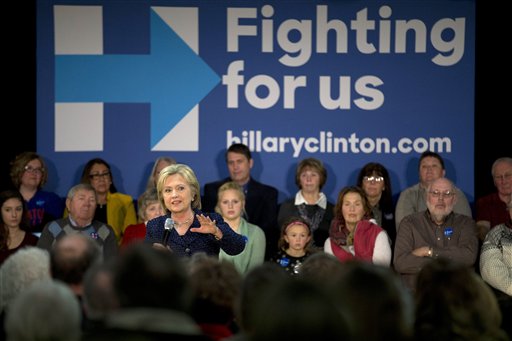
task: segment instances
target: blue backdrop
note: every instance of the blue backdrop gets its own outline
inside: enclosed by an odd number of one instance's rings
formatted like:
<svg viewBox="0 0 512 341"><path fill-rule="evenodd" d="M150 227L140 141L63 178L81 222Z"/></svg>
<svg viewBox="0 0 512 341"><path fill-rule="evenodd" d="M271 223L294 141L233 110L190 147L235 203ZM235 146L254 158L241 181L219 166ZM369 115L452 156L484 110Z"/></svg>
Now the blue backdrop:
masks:
<svg viewBox="0 0 512 341"><path fill-rule="evenodd" d="M471 203L474 199L474 111L475 1L209 1L62 1L40 0L37 4L37 150L49 163L49 189L63 196L78 181L84 165L90 158L101 157L111 163L116 187L136 198L143 191L153 162L158 156L167 155L195 169L201 185L228 175L223 152L233 142L246 142L254 153L254 177L279 189L280 201L295 194L294 174L297 163L303 158L314 157L323 160L328 170L328 179L324 191L333 203L341 187L355 182L358 171L367 161L381 162L390 170L394 194L417 182L418 155L428 149L438 152L446 159L447 174L466 194Z"/></svg>

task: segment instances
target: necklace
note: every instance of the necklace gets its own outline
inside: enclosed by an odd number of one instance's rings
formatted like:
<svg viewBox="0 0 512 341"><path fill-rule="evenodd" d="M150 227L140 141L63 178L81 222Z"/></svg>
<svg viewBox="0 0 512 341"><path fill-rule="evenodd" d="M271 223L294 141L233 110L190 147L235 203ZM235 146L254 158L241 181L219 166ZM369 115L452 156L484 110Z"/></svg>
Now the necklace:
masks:
<svg viewBox="0 0 512 341"><path fill-rule="evenodd" d="M193 220L194 216L193 214L190 218L182 222L174 221L175 225L175 226L179 228L181 226L188 224Z"/></svg>

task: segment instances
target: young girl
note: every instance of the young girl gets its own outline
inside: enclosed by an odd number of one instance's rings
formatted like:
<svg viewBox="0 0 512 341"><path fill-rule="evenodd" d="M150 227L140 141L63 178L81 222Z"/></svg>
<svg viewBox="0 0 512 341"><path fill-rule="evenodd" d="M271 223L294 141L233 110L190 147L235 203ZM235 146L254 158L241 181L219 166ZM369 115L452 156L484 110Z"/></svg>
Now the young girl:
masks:
<svg viewBox="0 0 512 341"><path fill-rule="evenodd" d="M305 259L313 253L311 245L312 235L310 227L306 221L302 218L297 216L292 216L283 223L280 238L278 242L278 247L279 251L270 259L271 262L275 262L286 270L291 275L296 275L300 272L300 268Z"/></svg>
<svg viewBox="0 0 512 341"><path fill-rule="evenodd" d="M11 255L20 249L26 246L34 246L37 244L38 238L29 232L30 228L27 212L24 199L20 192L16 190L7 190L0 193L0 208L1 212L0 229L0 265Z"/></svg>

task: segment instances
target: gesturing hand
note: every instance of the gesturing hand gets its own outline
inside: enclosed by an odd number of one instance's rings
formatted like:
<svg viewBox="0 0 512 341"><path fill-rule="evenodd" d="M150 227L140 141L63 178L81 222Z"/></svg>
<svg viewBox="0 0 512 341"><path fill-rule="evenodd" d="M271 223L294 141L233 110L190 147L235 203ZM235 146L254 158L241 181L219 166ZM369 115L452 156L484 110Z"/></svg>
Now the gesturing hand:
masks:
<svg viewBox="0 0 512 341"><path fill-rule="evenodd" d="M221 239L222 237L222 233L218 227L216 225L216 221L211 219L211 218L201 214L202 215L197 215L197 218L200 224L200 227L193 228L189 228L191 232L197 232L205 234L210 234L214 235L216 239Z"/></svg>

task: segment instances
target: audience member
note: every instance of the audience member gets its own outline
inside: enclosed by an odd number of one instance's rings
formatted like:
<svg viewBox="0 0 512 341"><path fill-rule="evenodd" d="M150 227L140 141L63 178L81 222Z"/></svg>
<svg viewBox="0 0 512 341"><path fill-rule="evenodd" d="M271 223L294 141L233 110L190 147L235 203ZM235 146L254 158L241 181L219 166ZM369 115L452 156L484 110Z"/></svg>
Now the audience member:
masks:
<svg viewBox="0 0 512 341"><path fill-rule="evenodd" d="M154 248L144 243L134 243L126 248L119 256L114 270L113 285L119 304L119 309L108 314L104 322L104 327L85 335L84 340L106 341L123 340L198 340L209 341L207 337L202 334L201 330L189 314L192 296L192 288L183 262L174 254Z"/></svg>
<svg viewBox="0 0 512 341"><path fill-rule="evenodd" d="M125 229L120 247L124 248L132 243L144 240L146 232L146 225L149 220L165 214L158 198L158 193L156 188L151 188L142 193L138 200L138 212L139 222L138 224L130 225Z"/></svg>
<svg viewBox="0 0 512 341"><path fill-rule="evenodd" d="M231 336L238 331L238 327L235 321L235 305L238 299L242 282L241 275L232 263L221 260L217 258L200 253L196 253L190 259L188 263L188 273L191 280L191 286L193 294L191 309L191 315L199 325L205 335L209 336L211 340L218 341Z"/></svg>
<svg viewBox="0 0 512 341"><path fill-rule="evenodd" d="M473 219L465 215L454 212L454 208L458 199L457 193L452 182L446 178L437 178L427 187L426 196L427 210L404 217L398 230L394 256L394 269L399 272L406 287L413 291L416 285L417 274L423 267L434 259L440 257L445 257L459 262L468 267L474 266L478 252L478 240L476 234L476 224Z"/></svg>
<svg viewBox="0 0 512 341"><path fill-rule="evenodd" d="M83 280L82 309L86 318L82 325L84 334L96 332L105 326L104 323L106 317L119 308L119 304L117 298L114 288L113 281L116 259L97 263L89 267L84 275Z"/></svg>
<svg viewBox="0 0 512 341"><path fill-rule="evenodd" d="M49 268L49 256L48 252L39 248L31 246L28 246L19 250L7 259L0 267L0 341L5 339L4 321L6 314L12 301L22 292L26 290L29 286L38 281L51 279Z"/></svg>
<svg viewBox="0 0 512 341"><path fill-rule="evenodd" d="M499 224L494 227L488 232L482 245L479 262L479 269L482 277L492 288L497 298L503 317L502 327L508 334L512 340L512 310L512 196L508 203L509 219L504 223Z"/></svg>
<svg viewBox="0 0 512 341"><path fill-rule="evenodd" d="M481 249L480 262L480 272L483 279L493 287L503 292L512 297L512 196L508 203L508 209L509 217L506 222L497 225L490 230L486 237Z"/></svg>
<svg viewBox="0 0 512 341"><path fill-rule="evenodd" d="M412 340L414 319L414 303L411 295L403 286L397 274L388 267L373 264L356 259L343 263L341 274L335 280L335 295L338 299L339 304L345 309L348 323L351 327L355 340L375 341L386 340Z"/></svg>
<svg viewBox="0 0 512 341"><path fill-rule="evenodd" d="M361 188L356 186L349 186L342 189L339 193L335 208L334 218L331 224L329 237L325 242L324 247L324 251L335 256L341 261L346 261L354 258L386 266L390 266L392 254L389 237L385 230L370 220L371 216L371 209L365 194Z"/></svg>
<svg viewBox="0 0 512 341"><path fill-rule="evenodd" d="M147 191L152 189L156 190L158 180L161 170L170 165L178 163L176 161L176 160L170 157L162 156L163 157L158 157L155 161L152 168L151 173L147 181L146 190Z"/></svg>
<svg viewBox="0 0 512 341"><path fill-rule="evenodd" d="M254 163L251 152L247 146L239 143L235 143L228 148L225 155L227 167L229 172L229 177L219 181L205 184L202 204L203 208L206 212L210 212L214 210L217 200L218 190L221 185L229 181L233 181L242 186L246 199L245 212L246 214L244 218L249 222L260 227L264 231L266 238L265 259L269 259L269 257L275 253L279 233L277 228L278 198L278 192L276 188L256 181L251 175L251 170Z"/></svg>
<svg viewBox="0 0 512 341"><path fill-rule="evenodd" d="M512 158L508 157L500 157L493 163L491 173L493 177L494 184L496 188L496 192L492 193L480 198L476 202L476 219L480 240L483 240L490 228L506 222L509 220L509 215L507 211L507 204L512 196Z"/></svg>
<svg viewBox="0 0 512 341"><path fill-rule="evenodd" d="M94 219L94 214L96 207L96 194L94 188L89 184L82 183L72 187L69 191L67 196L66 203L67 210L69 214L66 218L62 218L49 223L45 226L38 242L37 246L50 251L57 240L67 235L78 233L85 235L95 240L100 247L103 259L108 259L118 254L118 246L114 231L109 225Z"/></svg>
<svg viewBox="0 0 512 341"><path fill-rule="evenodd" d="M183 164L177 164L166 167L161 171L157 187L159 200L165 211L165 215L150 220L147 224L145 243L152 243L154 247L168 249L180 256L188 257L197 252L204 252L209 255L218 256L221 249L230 255L236 255L242 252L245 246L244 237L232 230L218 213L205 213L201 211L200 186L194 171L188 166Z"/></svg>
<svg viewBox="0 0 512 341"><path fill-rule="evenodd" d="M334 255L324 252L316 252L307 258L303 263L301 267L300 276L305 279L314 281L326 287L337 286L336 279L340 275L343 268L343 263L338 260Z"/></svg>
<svg viewBox="0 0 512 341"><path fill-rule="evenodd" d="M255 225L247 222L242 216L244 211L245 203L245 196L241 187L235 182L230 181L224 184L219 188L217 204L215 211L221 215L226 223L237 233L243 236L247 242L244 250L240 254L232 256L227 254L221 249L219 256L220 260L225 260L234 264L237 270L243 275L252 268L264 262L265 250L266 243L265 239L265 235L262 229Z"/></svg>
<svg viewBox="0 0 512 341"><path fill-rule="evenodd" d="M391 249L393 252L396 235L395 216L394 218L395 207L393 202L391 182L388 170L381 163L371 162L363 166L358 175L357 182L357 186L363 188L372 211L372 216L375 220L377 225L383 228L388 235L391 241Z"/></svg>
<svg viewBox="0 0 512 341"><path fill-rule="evenodd" d="M64 200L54 192L43 190L43 186L47 183L48 177L48 170L42 157L34 152L24 152L17 155L15 159L11 163L10 176L14 187L19 190L26 203L29 216L29 223L31 227L31 232L40 233L47 222L61 218L63 214L64 206Z"/></svg>
<svg viewBox="0 0 512 341"><path fill-rule="evenodd" d="M439 178L445 177L445 166L444 161L440 155L434 152L428 151L421 154L419 161L419 183L407 188L400 193L397 203L395 212L396 226L398 230L402 219L410 214L423 211L427 209L426 197L425 193L429 185L435 180ZM462 214L472 218L471 208L465 195L461 190L454 186L453 190L458 199L453 209L455 213Z"/></svg>
<svg viewBox="0 0 512 341"><path fill-rule="evenodd" d="M61 281L69 286L81 303L83 294L83 279L87 270L92 266L102 261L100 248L96 242L91 238L83 234L76 233L65 235L56 241L50 251L50 272L53 279Z"/></svg>
<svg viewBox="0 0 512 341"><path fill-rule="evenodd" d="M293 198L286 200L280 205L278 215L278 225L280 226L291 216L299 216L306 220L311 228L313 236L313 246L321 249L329 235L329 228L333 215L334 205L328 201L324 193L321 191L327 180L327 171L322 162L315 158L306 158L299 163L296 170L295 178L295 182L299 189Z"/></svg>
<svg viewBox="0 0 512 341"><path fill-rule="evenodd" d="M113 176L110 165L104 160L99 158L95 158L88 161L83 170L80 183L89 184L95 189L97 197L97 205L94 214L94 219L109 225L114 231L118 243L121 243L125 228L130 225L138 223L133 199L130 195L118 192L114 182Z"/></svg>
<svg viewBox="0 0 512 341"><path fill-rule="evenodd" d="M274 256L270 258L270 262L276 263L284 269L288 273L293 276L300 274L302 263L317 250L312 247L312 233L309 225L303 218L299 217L291 216L282 224L280 237L278 241L278 250Z"/></svg>
<svg viewBox="0 0 512 341"><path fill-rule="evenodd" d="M36 283L20 294L12 303L6 317L5 325L7 341L35 340L69 341L77 341L81 340L81 331L80 322L81 316L79 303L70 289L64 284L58 281L47 280Z"/></svg>
<svg viewBox="0 0 512 341"><path fill-rule="evenodd" d="M6 190L0 193L0 208L1 212L0 231L0 265L11 255L20 249L26 246L34 246L37 244L38 238L30 232L29 221L24 199L20 193L16 190Z"/></svg>
<svg viewBox="0 0 512 341"><path fill-rule="evenodd" d="M489 288L475 272L464 264L445 258L439 258L425 265L419 272L415 296L416 302L415 340L423 341L430 340L442 341L461 340L508 340L507 336L500 326L502 317L496 299Z"/></svg>
<svg viewBox="0 0 512 341"><path fill-rule="evenodd" d="M253 327L253 331L249 334L248 341L272 341L295 340L307 341L328 340L353 340L352 334L344 312L329 293L321 286L313 282L303 280L299 277L296 278L288 278L278 282L263 296L259 302L255 302Z"/></svg>
<svg viewBox="0 0 512 341"><path fill-rule="evenodd" d="M290 277L276 263L266 262L253 268L242 278L241 291L236 304L236 319L239 330L235 335L226 339L232 341L244 341L248 340L248 336L254 332L254 325L255 321L258 317L255 308L260 301L266 296L269 290L279 282Z"/></svg>

